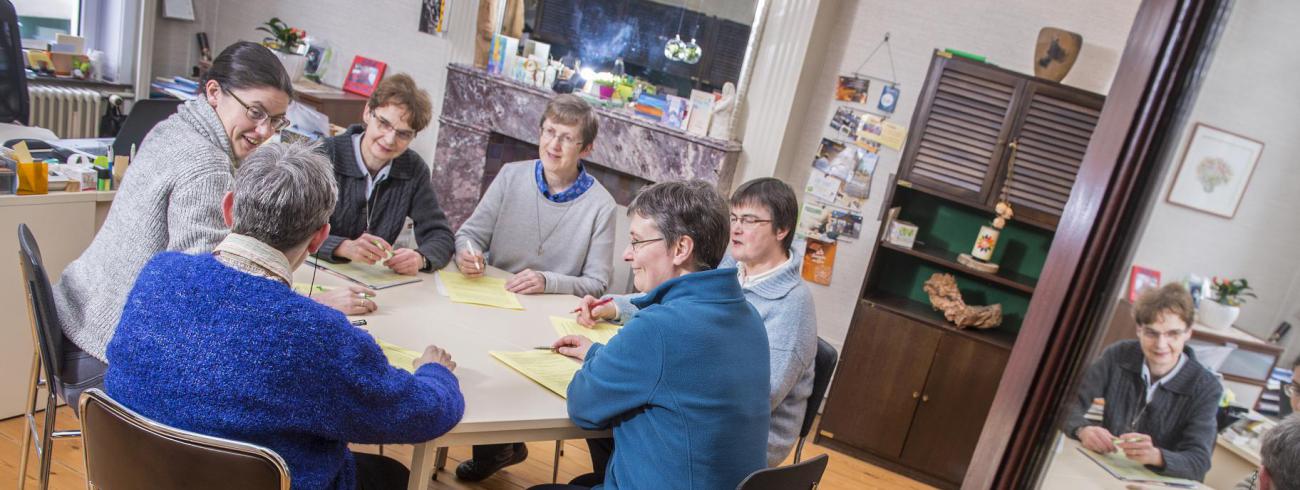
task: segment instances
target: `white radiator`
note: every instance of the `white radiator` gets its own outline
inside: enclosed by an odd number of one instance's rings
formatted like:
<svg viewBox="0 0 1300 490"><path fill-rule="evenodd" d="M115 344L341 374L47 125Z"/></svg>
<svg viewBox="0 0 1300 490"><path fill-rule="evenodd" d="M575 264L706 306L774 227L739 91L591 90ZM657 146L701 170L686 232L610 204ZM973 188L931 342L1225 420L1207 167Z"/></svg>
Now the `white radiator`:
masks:
<svg viewBox="0 0 1300 490"><path fill-rule="evenodd" d="M106 109L107 102L99 91L95 90L35 84L28 87L31 110L30 124L48 129L61 138L93 138L98 137L99 122Z"/></svg>

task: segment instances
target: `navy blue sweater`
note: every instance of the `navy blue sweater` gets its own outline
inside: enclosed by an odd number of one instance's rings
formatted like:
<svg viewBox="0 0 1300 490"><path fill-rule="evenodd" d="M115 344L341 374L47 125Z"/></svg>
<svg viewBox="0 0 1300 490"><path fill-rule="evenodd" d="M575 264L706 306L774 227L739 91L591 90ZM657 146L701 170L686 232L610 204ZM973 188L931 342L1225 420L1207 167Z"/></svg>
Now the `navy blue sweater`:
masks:
<svg viewBox="0 0 1300 490"><path fill-rule="evenodd" d="M456 376L439 364L425 364L413 375L390 366L370 334L351 326L341 313L295 293L285 284L236 271L209 257L162 252L140 271L108 350L109 367L104 384L110 396L143 415L173 427L261 445L276 451L289 464L293 489L355 489L355 466L347 443L416 443L430 440L450 430L462 418L464 402Z"/></svg>
<svg viewBox="0 0 1300 490"><path fill-rule="evenodd" d="M769 413L769 353L766 329L757 311L746 301L734 268L692 273L668 281L633 301L640 310L607 345L593 344L569 387L567 403L570 417L578 426L589 429L612 428L616 447L608 466L603 489L732 489L751 472L765 468Z"/></svg>

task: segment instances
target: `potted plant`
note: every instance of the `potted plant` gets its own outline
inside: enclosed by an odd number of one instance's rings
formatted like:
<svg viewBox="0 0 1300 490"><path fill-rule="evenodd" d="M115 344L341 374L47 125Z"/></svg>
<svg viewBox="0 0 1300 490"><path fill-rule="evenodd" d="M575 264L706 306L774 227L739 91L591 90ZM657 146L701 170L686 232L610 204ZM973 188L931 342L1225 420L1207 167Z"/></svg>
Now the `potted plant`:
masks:
<svg viewBox="0 0 1300 490"><path fill-rule="evenodd" d="M1209 327L1222 330L1232 326L1240 313L1240 305L1244 304L1246 297L1257 298L1251 289L1246 279L1230 279L1214 277L1211 282L1211 301L1201 301L1199 309L1199 322Z"/></svg>
<svg viewBox="0 0 1300 490"><path fill-rule="evenodd" d="M262 44L272 50L281 61L286 71L293 81L303 76L306 60L305 54L307 46L304 41L307 35L306 31L288 26L285 22L277 17L274 17L255 30L266 32L272 36L263 39Z"/></svg>

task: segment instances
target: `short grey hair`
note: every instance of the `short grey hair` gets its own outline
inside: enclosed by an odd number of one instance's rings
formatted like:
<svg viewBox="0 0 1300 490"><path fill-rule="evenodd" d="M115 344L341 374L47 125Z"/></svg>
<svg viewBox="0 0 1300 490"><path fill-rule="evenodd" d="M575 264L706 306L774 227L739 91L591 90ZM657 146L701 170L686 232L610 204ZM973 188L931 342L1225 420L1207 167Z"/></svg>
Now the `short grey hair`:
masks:
<svg viewBox="0 0 1300 490"><path fill-rule="evenodd" d="M1300 490L1300 412L1287 417L1264 435L1261 451L1262 466L1268 473L1273 484L1273 488L1277 490Z"/></svg>
<svg viewBox="0 0 1300 490"><path fill-rule="evenodd" d="M312 145L300 143L271 143L258 148L242 161L236 173L234 189L233 232L251 237L282 251L287 251L306 242L312 235L328 222L337 201L337 188L330 161Z"/></svg>
<svg viewBox="0 0 1300 490"><path fill-rule="evenodd" d="M729 240L729 206L713 185L700 180L676 182L663 182L643 188L627 209L628 216L637 215L655 222L664 239L664 243L670 247L682 236L690 236L694 242L693 265L696 271L712 270L718 266L725 253Z"/></svg>

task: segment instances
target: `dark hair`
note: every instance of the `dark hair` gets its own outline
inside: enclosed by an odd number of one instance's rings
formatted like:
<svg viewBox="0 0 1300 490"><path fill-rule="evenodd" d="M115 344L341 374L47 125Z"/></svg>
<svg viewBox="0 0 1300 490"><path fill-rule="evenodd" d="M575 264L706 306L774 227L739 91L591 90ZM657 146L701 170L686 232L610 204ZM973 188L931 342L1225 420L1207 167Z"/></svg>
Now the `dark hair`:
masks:
<svg viewBox="0 0 1300 490"><path fill-rule="evenodd" d="M783 230L788 233L782 240L783 250L788 252L794 240L794 232L797 222L799 206L797 196L790 186L777 178L769 177L764 177L745 182L734 191L729 201L732 207L743 205L757 206L767 209L771 216L770 226L775 234Z"/></svg>
<svg viewBox="0 0 1300 490"><path fill-rule="evenodd" d="M717 267L723 257L729 241L728 205L712 184L699 180L659 183L643 188L628 207L628 216L635 214L654 221L669 248L682 236L690 236L694 242L693 259L696 271L710 270Z"/></svg>
<svg viewBox="0 0 1300 490"><path fill-rule="evenodd" d="M1189 292L1180 283L1171 283L1159 288L1146 291L1140 295L1134 306L1134 319L1139 326L1150 325L1158 321L1161 314L1166 312L1171 313L1185 322L1189 329L1193 325L1195 314L1195 308Z"/></svg>
<svg viewBox="0 0 1300 490"><path fill-rule="evenodd" d="M556 97L549 102L539 123L539 127L549 119L556 123L568 126L578 126L581 131L581 145L583 150L587 149L595 140L598 132L598 123L595 113L589 104L580 97L572 94L564 94Z"/></svg>
<svg viewBox="0 0 1300 490"><path fill-rule="evenodd" d="M426 128L431 120L432 108L430 97L427 92L419 88L411 77L403 72L384 78L379 84L369 98L368 103L371 110L390 105L403 108L406 113L406 121L414 131L419 132Z"/></svg>
<svg viewBox="0 0 1300 490"><path fill-rule="evenodd" d="M245 41L239 41L227 47L213 60L212 65L199 85L205 86L209 80L214 80L227 90L263 88L279 89L292 99L294 93L292 81L279 60L268 48L256 43Z"/></svg>

